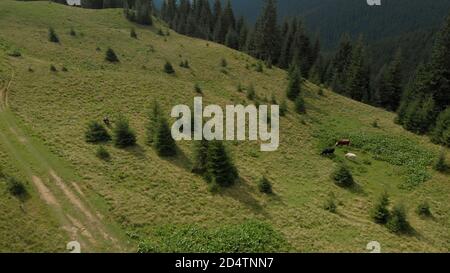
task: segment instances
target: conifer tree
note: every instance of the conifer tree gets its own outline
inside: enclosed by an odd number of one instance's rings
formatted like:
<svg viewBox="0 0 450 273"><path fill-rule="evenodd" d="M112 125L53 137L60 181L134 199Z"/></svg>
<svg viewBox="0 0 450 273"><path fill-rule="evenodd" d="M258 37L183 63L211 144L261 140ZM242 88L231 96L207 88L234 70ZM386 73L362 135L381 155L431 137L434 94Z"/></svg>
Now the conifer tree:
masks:
<svg viewBox="0 0 450 273"><path fill-rule="evenodd" d="M400 101L402 92L402 88L401 83L402 79L401 68L401 52L399 51L396 55L393 61L389 64L388 68L384 71L381 77L377 92L377 104L382 107L386 108L388 110L392 111L396 111L399 106Z"/></svg>
<svg viewBox="0 0 450 273"><path fill-rule="evenodd" d="M280 50L280 34L278 26L277 17L277 9L274 0L266 0L265 5L263 12L256 25L255 30L255 38L256 56L261 59L265 61L270 61L274 63L278 61Z"/></svg>
<svg viewBox="0 0 450 273"><path fill-rule="evenodd" d="M159 156L165 157L169 157L174 156L177 154L176 145L174 139L172 138L171 131L168 124L167 120L164 117L160 116L158 120L157 127L155 134L154 146Z"/></svg>
<svg viewBox="0 0 450 273"><path fill-rule="evenodd" d="M238 177L237 169L233 164L224 146L223 142L215 140L210 142L209 144L207 156L207 179L212 183L214 183L222 187L226 187L230 186L234 184Z"/></svg>
<svg viewBox="0 0 450 273"><path fill-rule="evenodd" d="M207 170L208 150L209 145L209 141L208 141L204 139L199 141L195 141L194 146L194 161L193 165L192 172L198 174L203 175L205 174Z"/></svg>
<svg viewBox="0 0 450 273"><path fill-rule="evenodd" d="M120 116L117 121L115 125L115 127L113 131L114 133L114 143L116 147L123 148L134 146L136 143L136 136L129 126L129 122L128 121L125 117L121 116Z"/></svg>
<svg viewBox="0 0 450 273"><path fill-rule="evenodd" d="M378 199L375 204L371 212L371 218L376 222L374 223L382 224L386 224L388 220L390 215L388 207L389 205L389 197L387 193L383 193Z"/></svg>
<svg viewBox="0 0 450 273"><path fill-rule="evenodd" d="M161 115L161 110L158 102L156 100L152 102L149 113L148 114L148 122L146 128L147 143L150 144L154 143L155 137L155 133L157 129L159 119Z"/></svg>
<svg viewBox="0 0 450 273"><path fill-rule="evenodd" d="M305 114L306 112L306 108L304 99L302 95L298 95L296 99L295 100L295 108L297 113L300 114Z"/></svg>
<svg viewBox="0 0 450 273"><path fill-rule="evenodd" d="M434 143L439 144L445 145L449 147L450 147L450 107L448 107L445 111L441 112L441 113L437 119L435 128L434 129L432 133L432 137L431 138Z"/></svg>
<svg viewBox="0 0 450 273"><path fill-rule="evenodd" d="M55 31L51 26L48 31L48 37L49 41L55 43L59 43L60 41L58 36Z"/></svg>
<svg viewBox="0 0 450 273"><path fill-rule="evenodd" d="M119 62L119 60L116 54L113 49L109 48L108 48L106 52L106 54L105 58L108 62L115 63Z"/></svg>
<svg viewBox="0 0 450 273"><path fill-rule="evenodd" d="M111 138L108 132L105 127L101 124L95 121L91 121L88 125L86 130L85 137L86 142L90 143L94 143L105 142L111 140Z"/></svg>
<svg viewBox="0 0 450 273"><path fill-rule="evenodd" d="M289 83L286 94L289 99L294 101L299 95L301 90L301 81L300 72L297 66L294 66L291 73L289 73Z"/></svg>

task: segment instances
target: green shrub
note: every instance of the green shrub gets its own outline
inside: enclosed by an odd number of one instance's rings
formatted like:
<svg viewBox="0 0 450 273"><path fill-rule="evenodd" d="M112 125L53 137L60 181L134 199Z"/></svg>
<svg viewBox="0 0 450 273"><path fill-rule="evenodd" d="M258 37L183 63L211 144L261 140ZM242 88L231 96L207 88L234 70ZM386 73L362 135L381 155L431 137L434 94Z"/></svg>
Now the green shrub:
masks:
<svg viewBox="0 0 450 273"><path fill-rule="evenodd" d="M112 63L116 63L120 61L119 60L116 54L112 48L108 48L106 52L105 60Z"/></svg>
<svg viewBox="0 0 450 273"><path fill-rule="evenodd" d="M104 146L99 146L96 151L96 155L99 159L107 161L108 159L109 161L111 157L110 154Z"/></svg>
<svg viewBox="0 0 450 273"><path fill-rule="evenodd" d="M272 185L270 181L264 176L259 180L258 184L258 188L261 193L270 194L274 193L273 192L272 189Z"/></svg>
<svg viewBox="0 0 450 273"><path fill-rule="evenodd" d="M49 41L55 43L59 43L60 41L58 36L55 31L51 26L48 31L48 37Z"/></svg>
<svg viewBox="0 0 450 273"><path fill-rule="evenodd" d="M52 64L50 66L50 71L53 72L57 72L57 68Z"/></svg>
<svg viewBox="0 0 450 273"><path fill-rule="evenodd" d="M256 93L253 85L250 85L247 89L247 95L246 93L247 99L251 100L254 100L256 97Z"/></svg>
<svg viewBox="0 0 450 273"><path fill-rule="evenodd" d="M432 214L428 202L423 202L419 204L416 210L416 212L419 216L426 217L430 217Z"/></svg>
<svg viewBox="0 0 450 273"><path fill-rule="evenodd" d="M194 89L196 93L201 94L202 94L202 90L199 84L197 82L194 86Z"/></svg>
<svg viewBox="0 0 450 273"><path fill-rule="evenodd" d="M255 69L256 72L262 73L264 70L262 62L258 62Z"/></svg>
<svg viewBox="0 0 450 273"><path fill-rule="evenodd" d="M16 48L12 50L7 53L8 56L15 57L21 57L22 53L21 55L21 52L17 49Z"/></svg>
<svg viewBox="0 0 450 273"><path fill-rule="evenodd" d="M446 172L448 170L448 166L446 162L444 149L440 154L438 159L434 165L435 166L433 166L436 171L442 172Z"/></svg>
<svg viewBox="0 0 450 273"><path fill-rule="evenodd" d="M389 218L387 225L387 227L391 232L396 233L406 233L410 230L410 226L407 219L406 211L403 205L396 205L393 209Z"/></svg>
<svg viewBox="0 0 450 273"><path fill-rule="evenodd" d="M77 35L75 30L73 29L75 28L71 28L69 32L69 35L74 36L76 36Z"/></svg>
<svg viewBox="0 0 450 273"><path fill-rule="evenodd" d="M318 93L319 96L324 96L324 90L321 88L319 88Z"/></svg>
<svg viewBox="0 0 450 273"><path fill-rule="evenodd" d="M136 39L138 38L137 34L134 28L131 28L130 33L130 37Z"/></svg>
<svg viewBox="0 0 450 273"><path fill-rule="evenodd" d="M190 67L188 60L184 60L186 61L181 61L179 65L180 67L184 68L189 69Z"/></svg>
<svg viewBox="0 0 450 273"><path fill-rule="evenodd" d="M168 74L174 74L175 72L175 71L171 63L167 61L164 66L164 72Z"/></svg>
<svg viewBox="0 0 450 273"><path fill-rule="evenodd" d="M324 204L324 209L332 213L336 213L337 211L336 197L335 197L334 193L330 193L327 199Z"/></svg>
<svg viewBox="0 0 450 273"><path fill-rule="evenodd" d="M87 129L85 134L85 138L86 142L91 143L107 142L107 141L111 140L111 138L108 132L105 127L101 124L95 121L88 122Z"/></svg>
<svg viewBox="0 0 450 273"><path fill-rule="evenodd" d="M354 182L351 172L343 165L341 165L333 172L332 177L336 185L346 188L353 186Z"/></svg>
<svg viewBox="0 0 450 273"><path fill-rule="evenodd" d="M228 66L227 60L223 58L221 60L221 67L225 68L226 67Z"/></svg>
<svg viewBox="0 0 450 273"><path fill-rule="evenodd" d="M371 217L375 222L376 223L381 224L385 224L388 222L390 215L388 208L389 204L389 197L387 193L383 193L378 199L373 208L371 212Z"/></svg>
<svg viewBox="0 0 450 273"><path fill-rule="evenodd" d="M27 195L27 191L24 184L19 180L13 177L9 177L8 179L7 177L7 189L11 195L16 196L14 197L22 198L26 196Z"/></svg>
<svg viewBox="0 0 450 273"><path fill-rule="evenodd" d="M243 88L241 84L242 83L239 83L236 88L237 91L239 92L243 92Z"/></svg>
<svg viewBox="0 0 450 273"><path fill-rule="evenodd" d="M159 36L165 36L165 35L162 29L159 29L157 33Z"/></svg>
<svg viewBox="0 0 450 273"><path fill-rule="evenodd" d="M134 132L130 129L128 120L123 117L119 117L116 123L114 130L114 143L116 147L120 148L124 148L128 147L133 146L136 144L136 136Z"/></svg>
<svg viewBox="0 0 450 273"><path fill-rule="evenodd" d="M299 95L295 100L295 106L296 112L300 114L304 114L306 113L306 109L305 102L303 98L303 96Z"/></svg>
<svg viewBox="0 0 450 273"><path fill-rule="evenodd" d="M68 72L68 70L64 65L61 69L61 71L66 72Z"/></svg>

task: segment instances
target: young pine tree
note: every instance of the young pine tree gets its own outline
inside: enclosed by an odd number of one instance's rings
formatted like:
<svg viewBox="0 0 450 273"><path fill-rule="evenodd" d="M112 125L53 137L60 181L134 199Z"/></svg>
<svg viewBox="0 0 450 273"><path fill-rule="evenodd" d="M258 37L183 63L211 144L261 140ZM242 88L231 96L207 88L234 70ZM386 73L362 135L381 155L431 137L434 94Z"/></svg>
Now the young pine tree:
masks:
<svg viewBox="0 0 450 273"><path fill-rule="evenodd" d="M85 134L85 138L86 142L91 143L107 142L107 141L111 140L111 138L108 132L105 127L101 124L95 121L91 121L88 125Z"/></svg>
<svg viewBox="0 0 450 273"><path fill-rule="evenodd" d="M295 99L299 96L301 89L301 79L300 72L297 66L295 66L289 74L289 83L286 94L288 99L295 101Z"/></svg>
<svg viewBox="0 0 450 273"><path fill-rule="evenodd" d="M120 61L119 60L116 54L113 49L109 48L108 48L106 52L105 60L112 63L116 63Z"/></svg>
<svg viewBox="0 0 450 273"><path fill-rule="evenodd" d="M157 129L155 133L154 146L159 156L166 157L176 156L177 152L176 145L174 139L172 138L171 131L168 124L167 120L163 117L159 117L157 125Z"/></svg>
<svg viewBox="0 0 450 273"><path fill-rule="evenodd" d="M193 165L192 172L200 175L204 175L207 171L208 155L209 141L203 139L199 141L195 141L194 146L194 161Z"/></svg>
<svg viewBox="0 0 450 273"><path fill-rule="evenodd" d="M407 221L407 216L405 208L403 205L399 204L394 207L387 223L387 227L391 232L396 233L406 233L410 230L410 226L408 220Z"/></svg>
<svg viewBox="0 0 450 273"><path fill-rule="evenodd" d="M238 177L237 169L233 164L224 146L223 142L219 141L210 141L209 145L207 157L207 178L211 183L216 184L221 187L226 187L230 186L234 184Z"/></svg>
<svg viewBox="0 0 450 273"><path fill-rule="evenodd" d="M175 72L175 71L171 63L167 61L164 66L164 72L168 74L174 74Z"/></svg>
<svg viewBox="0 0 450 273"><path fill-rule="evenodd" d="M306 113L306 109L305 102L302 95L299 95L295 100L295 108L297 113L300 114L304 114Z"/></svg>
<svg viewBox="0 0 450 273"><path fill-rule="evenodd" d="M437 119L435 128L433 130L431 138L434 143L439 144L445 145L449 147L450 147L450 107L448 107L445 111L441 112Z"/></svg>
<svg viewBox="0 0 450 273"><path fill-rule="evenodd" d="M134 132L129 126L129 123L127 119L121 116L117 119L116 125L113 132L114 132L114 143L116 147L120 148L124 148L128 147L133 146L136 144L136 136Z"/></svg>
<svg viewBox="0 0 450 273"><path fill-rule="evenodd" d="M59 43L60 41L58 36L55 31L51 26L48 31L48 37L49 41L55 43Z"/></svg>
<svg viewBox="0 0 450 273"><path fill-rule="evenodd" d="M353 177L349 169L343 165L340 165L334 172L332 175L333 181L334 179L335 184L341 187L347 188L353 186L354 182L354 181Z"/></svg>
<svg viewBox="0 0 450 273"><path fill-rule="evenodd" d="M148 114L148 122L146 128L147 143L149 144L153 144L155 139L155 135L157 130L158 122L161 115L161 110L158 102L155 100L150 107L150 110Z"/></svg>
<svg viewBox="0 0 450 273"><path fill-rule="evenodd" d="M445 154L445 150L442 150L442 151L439 156L438 159L434 165L435 166L433 166L436 171L441 172L443 173L447 171L449 167L448 166L446 162Z"/></svg>
<svg viewBox="0 0 450 273"><path fill-rule="evenodd" d="M376 222L374 223L382 224L386 224L389 218L390 214L388 209L389 203L389 197L387 193L383 193L378 199L375 204L375 205L371 211L371 218Z"/></svg>

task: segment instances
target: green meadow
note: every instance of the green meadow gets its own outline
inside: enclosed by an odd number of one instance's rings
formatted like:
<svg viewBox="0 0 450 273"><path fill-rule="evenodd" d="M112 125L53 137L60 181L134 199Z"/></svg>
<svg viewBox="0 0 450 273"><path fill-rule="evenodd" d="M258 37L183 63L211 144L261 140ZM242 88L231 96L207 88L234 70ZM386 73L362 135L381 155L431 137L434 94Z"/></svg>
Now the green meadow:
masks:
<svg viewBox="0 0 450 273"><path fill-rule="evenodd" d="M214 43L179 35L157 20L151 28L128 23L120 9L90 10L65 6L49 2L0 0L0 161L2 172L22 180L30 195L23 201L8 193L6 179L0 176L0 252L64 252L69 241L78 240L84 252L278 252L367 252L366 245L371 241L380 241L383 252L450 252L450 175L436 172L432 167L442 149L425 137L409 133L394 123L395 114L356 102L326 90L319 96L319 87L305 81L301 87L305 95L307 114L298 115L290 101L287 116L280 118L280 148L274 152L260 152L259 142L227 142L227 148L240 174L240 182L213 195L203 178L192 173L193 143L186 141L177 143L180 151L175 158L163 159L146 142L146 126L151 103L157 99L168 118L173 106L180 104L192 105L196 84L202 88L203 104L255 104L246 97L246 88L254 86L259 104L269 104L273 94L279 103L284 99L287 85L287 72L274 67L257 71L257 60L245 54ZM114 121L120 115L126 116L138 137L137 146L120 150L111 143L104 145L112 157L108 162L96 157L97 145L85 143L84 134L88 122L108 116ZM392 205L401 203L405 205L412 232L399 236L372 221L369 213L379 195L387 191ZM339 164L348 165L357 185L349 190L336 186L330 177ZM353 146L338 148L334 157L320 157L322 149L334 144L339 138L351 138ZM268 177L273 187L273 195L260 193L256 184L262 176ZM418 205L424 202L430 203L432 217L424 218L415 212ZM338 206L335 214L324 209L324 204L332 192ZM104 61L107 48L113 48L120 62L114 64ZM53 27L61 43L48 42L48 30ZM175 75L164 73L164 64L168 61L174 66ZM348 151L358 155L357 161L351 161L344 157ZM131 28L136 29L137 39L129 37ZM180 62L188 60L189 68L179 67ZM226 59L227 67L221 65L222 59ZM72 27L76 35L69 35ZM51 64L58 71L50 71Z"/></svg>

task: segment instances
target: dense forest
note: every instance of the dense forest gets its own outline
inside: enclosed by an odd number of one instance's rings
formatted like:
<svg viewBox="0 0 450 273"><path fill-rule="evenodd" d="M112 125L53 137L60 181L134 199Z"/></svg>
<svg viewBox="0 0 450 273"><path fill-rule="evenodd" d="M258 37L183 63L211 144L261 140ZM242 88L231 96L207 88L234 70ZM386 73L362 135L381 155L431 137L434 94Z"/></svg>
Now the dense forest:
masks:
<svg viewBox="0 0 450 273"><path fill-rule="evenodd" d="M190 36L213 41L247 53L263 61L269 69L272 65L289 70L290 82L296 85L299 78L306 78L317 84L330 87L336 92L356 100L392 111L398 111L399 115L397 121L407 129L421 134L430 133L436 143L450 145L449 99L450 64L445 61L450 59L449 47L450 21L437 34L433 27L442 15L450 10L450 4L446 1L435 1L422 10L419 1L385 1L382 8L368 12L370 7L363 1L353 3L329 0L317 1L315 6L309 1L298 1L298 5L306 5L315 11L316 24L311 20L292 17L280 23L279 8L284 9L288 1L265 0L260 14L254 22L236 14L231 1L209 0L165 0L158 11L151 0L127 0L123 2L125 16L130 20L142 24L151 24L151 14L158 16L177 32ZM321 29L323 24L335 35L340 32L339 44L331 53L322 54L323 44L331 45L336 38L322 35L312 35L306 28L303 20L306 20L316 28ZM99 0L82 0L82 6L90 8L113 7L120 5L120 0L113 1ZM404 17L404 9L417 15L412 22L409 16ZM294 100L299 96L290 94L288 89L287 97ZM329 20L338 20L340 24L334 24ZM290 3L295 11L296 4ZM264 69L260 63L258 70ZM355 21L355 12L359 15Z"/></svg>

